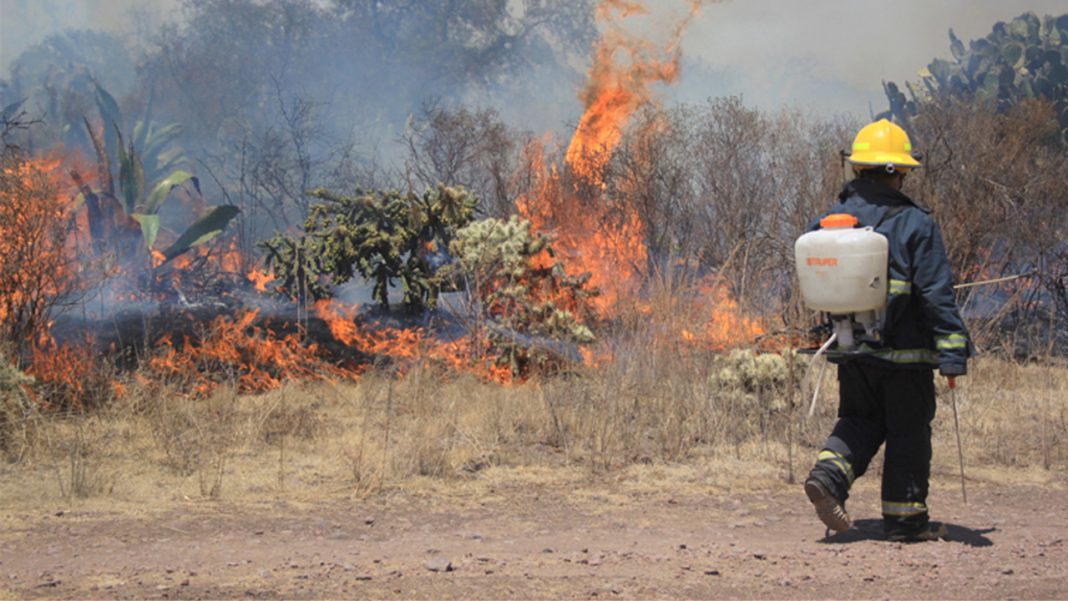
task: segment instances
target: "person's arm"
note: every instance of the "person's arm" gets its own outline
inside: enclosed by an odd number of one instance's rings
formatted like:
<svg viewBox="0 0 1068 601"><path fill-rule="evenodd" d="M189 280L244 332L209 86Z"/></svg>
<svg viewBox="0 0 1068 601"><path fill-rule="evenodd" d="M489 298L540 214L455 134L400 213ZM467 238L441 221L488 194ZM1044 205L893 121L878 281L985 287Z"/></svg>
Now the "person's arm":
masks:
<svg viewBox="0 0 1068 601"><path fill-rule="evenodd" d="M970 340L954 298L951 271L939 228L926 214L918 224L910 243L913 266L913 292L919 295L927 321L934 330L935 347L938 353L940 373L945 376L957 376L967 374L967 359L973 354Z"/></svg>

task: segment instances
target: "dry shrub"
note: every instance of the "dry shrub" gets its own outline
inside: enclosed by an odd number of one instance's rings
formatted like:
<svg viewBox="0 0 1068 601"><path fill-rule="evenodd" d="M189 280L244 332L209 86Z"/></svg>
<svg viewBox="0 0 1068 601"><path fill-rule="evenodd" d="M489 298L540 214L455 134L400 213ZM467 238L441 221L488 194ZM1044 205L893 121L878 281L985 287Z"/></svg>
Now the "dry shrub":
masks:
<svg viewBox="0 0 1068 601"><path fill-rule="evenodd" d="M1031 356L1045 353L1052 342L1063 344L1068 316L1068 245L1064 242L1068 225L1068 190L1063 183L1063 173L1068 172L1068 154L1056 139L1058 128L1052 106L1042 101L1026 101L1003 113L982 105L971 106L955 102L929 103L914 123L915 135L928 156L914 186L920 198L931 206L943 232L952 268L962 281L977 280L1034 272L1031 278L964 290L959 299L964 309L972 314L972 328L984 348Z"/></svg>
<svg viewBox="0 0 1068 601"><path fill-rule="evenodd" d="M238 424L239 414L236 401L236 394L232 388L222 387L216 389L206 398L194 401L166 388L155 388L158 392L157 397L146 406L145 420L164 455L164 465L183 476L196 474L202 495L212 498L219 498L228 458L238 441Z"/></svg>
<svg viewBox="0 0 1068 601"><path fill-rule="evenodd" d="M426 188L461 185L470 190L482 201L482 211L493 216L503 217L512 212L517 195L516 176L520 168L519 150L527 137L510 129L494 109L470 109L466 107L445 107L435 104L423 105L416 119L411 119L401 139L409 151L405 162L409 178Z"/></svg>
<svg viewBox="0 0 1068 601"><path fill-rule="evenodd" d="M33 430L27 426L29 419L36 411L26 390L34 383L33 378L25 374L13 366L8 354L4 349L4 345L0 342L0 451L7 460L18 461L31 443L30 437Z"/></svg>
<svg viewBox="0 0 1068 601"><path fill-rule="evenodd" d="M1063 365L1055 362L1022 364L993 360L982 360L958 389L958 401L963 438L969 461L981 466L1022 467L1038 467L1049 470L1068 462L1068 372ZM939 409L944 424L940 438L947 447L951 444L951 408L945 403ZM948 401L948 390L941 390L941 398Z"/></svg>

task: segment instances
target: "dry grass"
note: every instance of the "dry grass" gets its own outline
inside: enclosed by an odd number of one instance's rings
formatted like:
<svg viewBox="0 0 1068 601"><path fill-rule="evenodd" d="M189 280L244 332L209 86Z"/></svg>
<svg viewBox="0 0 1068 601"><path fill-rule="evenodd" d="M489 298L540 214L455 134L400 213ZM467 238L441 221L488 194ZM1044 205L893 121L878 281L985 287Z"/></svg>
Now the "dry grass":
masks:
<svg viewBox="0 0 1068 601"><path fill-rule="evenodd" d="M696 490L748 488L786 482L803 474L834 419L836 388L829 374L815 419L806 419L800 391L791 396L789 381L748 382L726 376L753 355L700 355L655 345L594 371L506 388L418 367L399 379L375 373L352 385L294 384L267 394L243 397L224 390L197 403L175 396L164 389L143 389L91 415L32 417L15 458L0 466L0 506L11 508L45 507L80 499L137 505L188 500L265 501L284 495L289 499L360 498L400 488L455 489L476 485L484 493L506 482L564 483L590 479L612 482L621 493L655 490L666 481ZM976 361L960 389L959 409L970 477L994 481L1041 482L1068 464L1068 369L1062 366L1018 365L987 359ZM957 473L950 406L941 404L935 427L935 474Z"/></svg>

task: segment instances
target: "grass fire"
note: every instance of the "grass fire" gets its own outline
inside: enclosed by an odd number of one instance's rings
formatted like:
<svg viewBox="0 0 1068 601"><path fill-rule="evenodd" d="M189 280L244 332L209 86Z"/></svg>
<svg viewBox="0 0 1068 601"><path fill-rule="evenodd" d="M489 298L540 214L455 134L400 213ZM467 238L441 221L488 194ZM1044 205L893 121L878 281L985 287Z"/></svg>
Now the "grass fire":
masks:
<svg viewBox="0 0 1068 601"><path fill-rule="evenodd" d="M867 34L884 5L797 7L757 1L529 0L438 3L270 0L34 3L1 0L0 129L0 500L7 524L0 541L0 597L585 597L1055 597L1063 594L1068 524L1056 509L1068 456L1068 16L1038 0L1012 7L922 7L908 0L880 25L910 48L892 52ZM917 429L933 448L905 498L894 497L902 461L895 410L931 396L930 417ZM870 414L876 460L857 451L849 427L861 397L881 400L915 379L914 391ZM946 528L904 533L929 510Z"/></svg>

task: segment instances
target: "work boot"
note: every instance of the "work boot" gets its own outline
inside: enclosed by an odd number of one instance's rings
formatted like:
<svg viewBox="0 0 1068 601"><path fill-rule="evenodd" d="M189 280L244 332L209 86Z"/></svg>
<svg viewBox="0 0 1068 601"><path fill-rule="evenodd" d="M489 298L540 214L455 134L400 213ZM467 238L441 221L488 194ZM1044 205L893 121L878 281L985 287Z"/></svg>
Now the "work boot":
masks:
<svg viewBox="0 0 1068 601"><path fill-rule="evenodd" d="M948 534L948 528L943 523L932 523L920 530L912 532L893 532L888 535L888 540L895 542L925 542L934 541L946 538Z"/></svg>
<svg viewBox="0 0 1068 601"><path fill-rule="evenodd" d="M824 524L831 530L842 533L847 532L851 527L852 523L842 503L820 482L814 478L810 478L805 482L804 489L806 494L816 510L817 515Z"/></svg>

